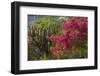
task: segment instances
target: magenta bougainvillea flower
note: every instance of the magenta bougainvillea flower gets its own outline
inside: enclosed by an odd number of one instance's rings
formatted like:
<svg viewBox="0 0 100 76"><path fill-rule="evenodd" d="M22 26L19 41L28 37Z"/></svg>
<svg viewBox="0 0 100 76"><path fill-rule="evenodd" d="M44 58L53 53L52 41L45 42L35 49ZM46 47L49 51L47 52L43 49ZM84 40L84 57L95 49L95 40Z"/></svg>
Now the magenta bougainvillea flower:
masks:
<svg viewBox="0 0 100 76"><path fill-rule="evenodd" d="M88 24L87 17L72 17L72 18L64 23L63 28L63 29L67 31L62 34L64 35L58 36L52 35L48 38L50 39L48 40L55 41L55 46L50 47L51 53L52 51L54 55L58 55L62 53L61 52L71 51L73 46L78 44L79 43L83 41L87 38L87 30Z"/></svg>
<svg viewBox="0 0 100 76"><path fill-rule="evenodd" d="M74 29L79 29L78 22L76 16L74 19L74 17L70 20L65 22L64 25L64 29L68 30L69 29L76 30Z"/></svg>

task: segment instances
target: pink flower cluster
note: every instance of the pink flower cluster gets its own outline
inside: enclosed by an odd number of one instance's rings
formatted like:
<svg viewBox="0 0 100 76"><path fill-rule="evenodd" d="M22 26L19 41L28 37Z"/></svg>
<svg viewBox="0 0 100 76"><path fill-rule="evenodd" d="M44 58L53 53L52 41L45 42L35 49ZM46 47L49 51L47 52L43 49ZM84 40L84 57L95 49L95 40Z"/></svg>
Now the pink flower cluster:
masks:
<svg viewBox="0 0 100 76"><path fill-rule="evenodd" d="M84 39L87 36L87 31L89 30L87 28L88 27L88 20L87 20L87 17L81 18L81 17L74 17L68 21L64 23L64 26L63 26L65 30L67 30L68 31L67 34L69 31L73 31L73 32L77 33L77 39ZM71 32L70 34L72 34ZM78 32L78 33L77 32Z"/></svg>
<svg viewBox="0 0 100 76"><path fill-rule="evenodd" d="M63 26L63 29L67 32L63 33L64 34L60 36L56 36L52 35L49 37L49 40L57 42L55 44L55 46L51 47L50 48L50 49L53 53L54 55L58 55L62 53L63 52L72 50L72 48L73 46L78 44L82 41L86 40L87 38L87 30L88 24L87 17L74 17L72 18L68 21L65 22Z"/></svg>

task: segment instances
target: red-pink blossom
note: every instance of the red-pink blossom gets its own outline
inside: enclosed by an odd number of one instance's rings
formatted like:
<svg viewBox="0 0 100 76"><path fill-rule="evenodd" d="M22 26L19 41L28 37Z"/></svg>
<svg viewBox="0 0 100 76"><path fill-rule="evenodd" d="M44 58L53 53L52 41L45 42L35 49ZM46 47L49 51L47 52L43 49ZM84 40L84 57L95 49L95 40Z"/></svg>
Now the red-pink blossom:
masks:
<svg viewBox="0 0 100 76"><path fill-rule="evenodd" d="M55 53L59 54L61 52L67 51L71 51L71 50L73 46L78 44L79 43L83 41L87 38L88 24L88 20L87 19L89 18L85 17L81 18L83 17L74 17L64 23L63 28L67 31L65 32L60 36L54 35L52 35L48 38L52 41L55 41L55 43L56 41L55 46L54 46L50 49L55 55Z"/></svg>
<svg viewBox="0 0 100 76"><path fill-rule="evenodd" d="M74 30L79 28L77 20L74 18L72 18L72 19L64 23L64 29L69 30L67 29L71 29Z"/></svg>

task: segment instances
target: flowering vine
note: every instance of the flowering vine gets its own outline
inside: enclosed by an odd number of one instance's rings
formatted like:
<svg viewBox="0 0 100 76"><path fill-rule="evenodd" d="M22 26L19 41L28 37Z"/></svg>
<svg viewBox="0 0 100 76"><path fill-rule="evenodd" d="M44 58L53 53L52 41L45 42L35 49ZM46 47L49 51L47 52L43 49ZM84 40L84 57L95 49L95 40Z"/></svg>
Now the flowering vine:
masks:
<svg viewBox="0 0 100 76"><path fill-rule="evenodd" d="M55 45L50 47L50 51L51 51L53 55L59 58L59 56L66 52L70 51L74 51L73 48L79 48L81 43L87 40L87 36L88 28L87 30L88 24L87 17L72 17L72 18L65 22L64 22L63 26L63 30L65 30L65 31L61 36L51 35L49 38L50 41L54 41L55 43Z"/></svg>

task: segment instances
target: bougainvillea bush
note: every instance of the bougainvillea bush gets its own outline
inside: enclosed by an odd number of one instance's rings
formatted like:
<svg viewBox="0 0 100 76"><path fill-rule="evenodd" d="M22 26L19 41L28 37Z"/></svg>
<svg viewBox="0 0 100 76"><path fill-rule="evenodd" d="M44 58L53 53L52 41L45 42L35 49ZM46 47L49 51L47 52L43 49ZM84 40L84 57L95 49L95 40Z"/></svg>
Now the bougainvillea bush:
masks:
<svg viewBox="0 0 100 76"><path fill-rule="evenodd" d="M28 19L28 60L45 60L62 59L74 59L87 58L88 56L88 18L86 17L67 16L48 16L36 15L30 16L29 14Z"/></svg>

